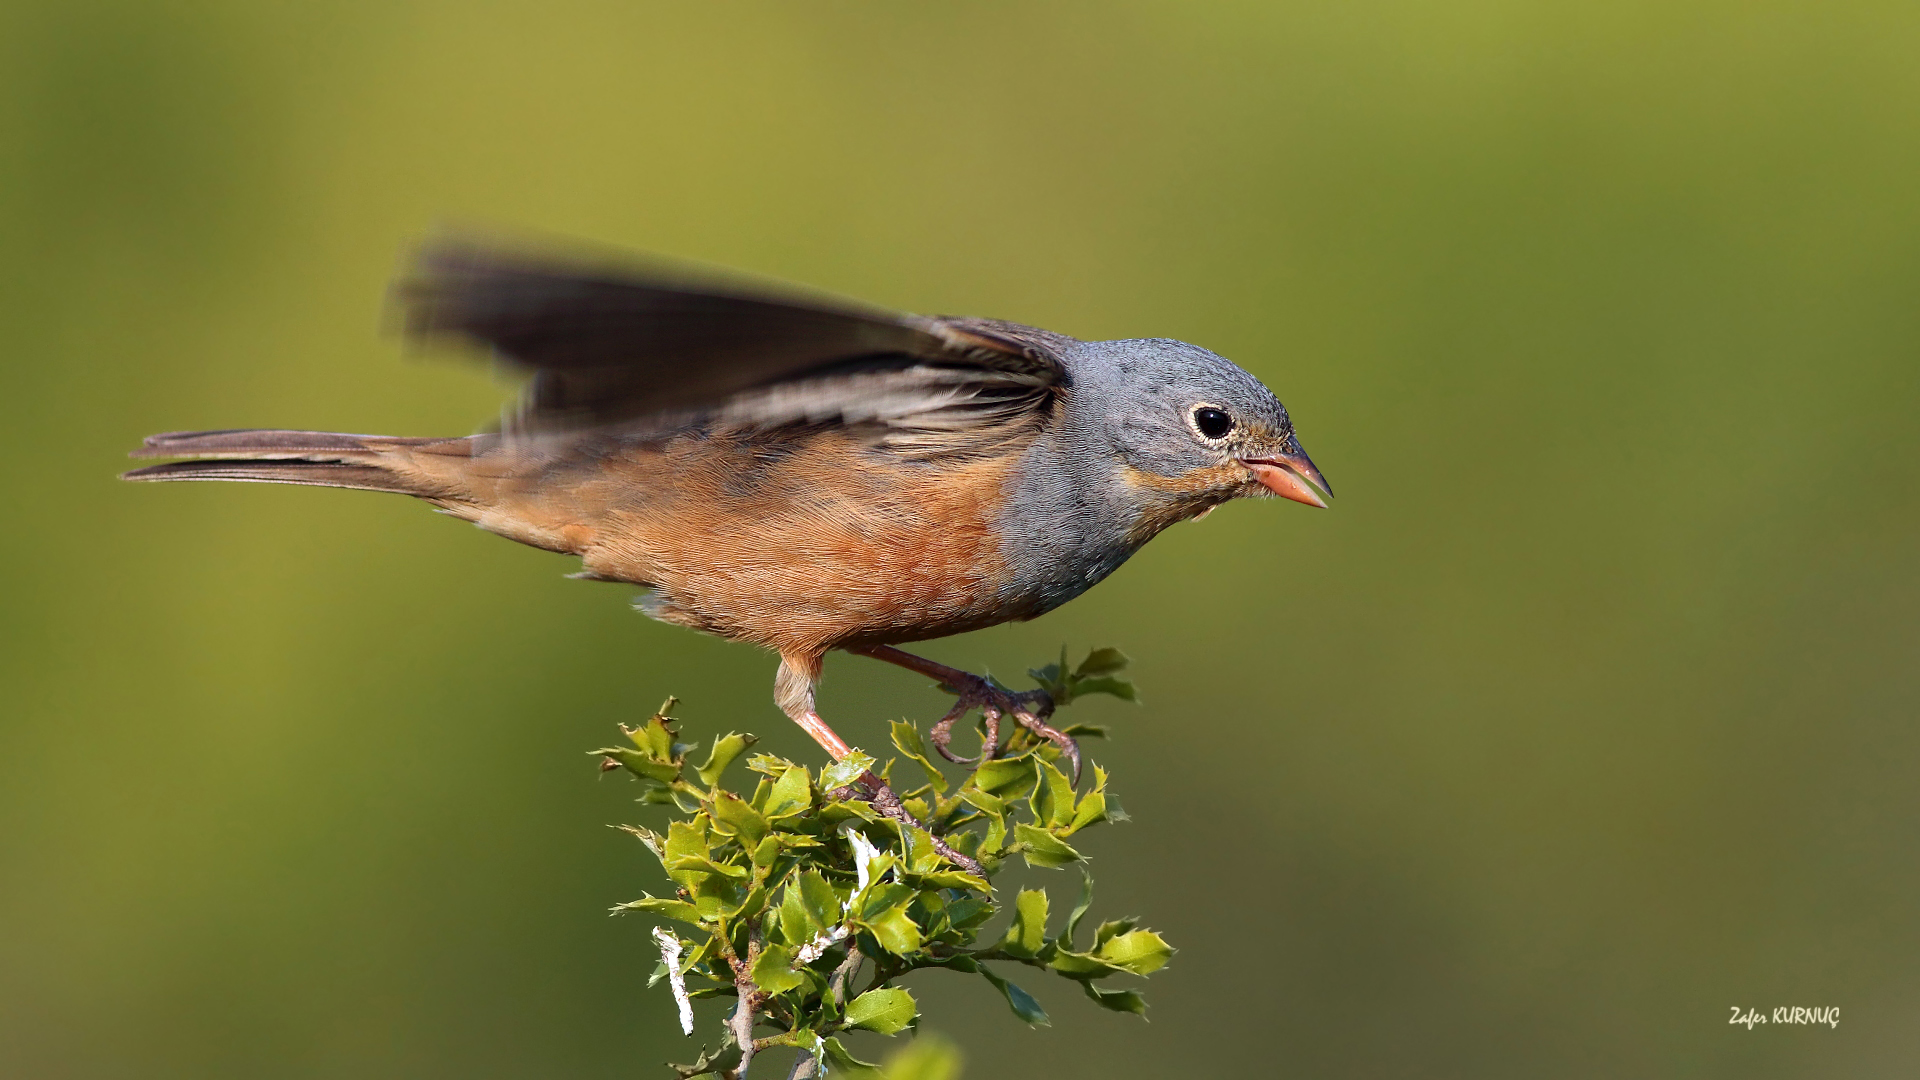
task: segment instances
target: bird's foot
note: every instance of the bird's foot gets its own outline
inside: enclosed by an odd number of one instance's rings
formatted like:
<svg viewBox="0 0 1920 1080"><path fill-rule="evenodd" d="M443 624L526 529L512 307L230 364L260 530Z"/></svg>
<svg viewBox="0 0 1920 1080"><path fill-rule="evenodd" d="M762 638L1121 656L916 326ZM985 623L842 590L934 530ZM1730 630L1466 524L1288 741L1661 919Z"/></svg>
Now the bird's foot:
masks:
<svg viewBox="0 0 1920 1080"><path fill-rule="evenodd" d="M1012 715L1022 728L1054 744L1071 763L1074 782L1079 780L1081 760L1076 740L1047 723L1055 705L1044 689L1016 693L985 678L905 652L889 645L850 646L847 650L912 670L937 680L943 688L956 695L956 704L930 731L930 740L938 752L949 761L970 766L999 755L1001 750L999 736L1001 716ZM950 748L953 724L974 708L980 711L987 728L980 757L968 758L955 755Z"/></svg>
<svg viewBox="0 0 1920 1080"><path fill-rule="evenodd" d="M1055 708L1052 699L1044 690L1017 692L1006 689L986 678L956 671L943 680L943 687L956 695L955 705L930 731L930 742L942 756L955 763L972 765L1000 754L1000 719L1009 715L1024 729L1054 744L1070 763L1075 784L1080 779L1081 759L1077 742L1070 736L1046 722ZM979 710L986 726L981 757L959 757L950 748L953 724L975 708Z"/></svg>

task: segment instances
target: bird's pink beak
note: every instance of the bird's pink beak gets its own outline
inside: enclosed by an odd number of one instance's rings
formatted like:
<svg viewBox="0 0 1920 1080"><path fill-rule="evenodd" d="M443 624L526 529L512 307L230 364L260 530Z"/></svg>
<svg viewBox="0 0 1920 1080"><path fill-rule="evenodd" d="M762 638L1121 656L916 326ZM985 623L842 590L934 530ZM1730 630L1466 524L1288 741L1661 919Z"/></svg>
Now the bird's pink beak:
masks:
<svg viewBox="0 0 1920 1080"><path fill-rule="evenodd" d="M1327 508L1327 504L1315 487L1331 496L1330 486L1296 440L1290 438L1282 452L1265 457L1242 459L1242 463L1250 470L1257 481L1276 495L1318 508Z"/></svg>

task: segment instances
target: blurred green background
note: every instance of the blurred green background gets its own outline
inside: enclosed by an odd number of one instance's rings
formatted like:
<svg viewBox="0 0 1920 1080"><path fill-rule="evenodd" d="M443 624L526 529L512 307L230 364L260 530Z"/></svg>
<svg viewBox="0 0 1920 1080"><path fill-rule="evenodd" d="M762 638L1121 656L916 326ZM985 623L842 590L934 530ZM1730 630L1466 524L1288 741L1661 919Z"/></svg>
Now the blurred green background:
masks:
<svg viewBox="0 0 1920 1080"><path fill-rule="evenodd" d="M608 823L646 818L582 753L675 692L693 738L741 726L788 754L809 749L770 703L770 657L645 621L618 588L560 581L573 562L486 536L396 497L261 487L120 485L123 453L151 431L255 425L460 435L491 417L504 390L479 366L405 359L379 328L383 289L404 243L449 217L573 235L775 275L910 310L993 314L1093 337L1180 336L1233 357L1275 386L1340 495L1331 513L1260 502L1174 529L1090 595L1040 621L930 645L935 658L1013 675L1067 643L1129 650L1148 703L1076 706L1118 736L1095 746L1137 822L1092 838L1106 914L1137 912L1183 948L1142 1025L1033 979L1057 1026L1029 1033L980 985L921 982L932 1024L968 1047L972 1076L1895 1076L1920 1070L1920 665L1920 6L1807 0L1559 5L1503 0L1171 4L121 3L69 0L0 7L0 295L7 474L0 568L0 1074L12 1077L646 1077L685 1057L641 922L604 913L661 879ZM942 701L911 674L837 657L823 704L854 742L881 743L888 718L937 716ZM1839 1029L1730 1027L1730 1007L1841 1006Z"/></svg>

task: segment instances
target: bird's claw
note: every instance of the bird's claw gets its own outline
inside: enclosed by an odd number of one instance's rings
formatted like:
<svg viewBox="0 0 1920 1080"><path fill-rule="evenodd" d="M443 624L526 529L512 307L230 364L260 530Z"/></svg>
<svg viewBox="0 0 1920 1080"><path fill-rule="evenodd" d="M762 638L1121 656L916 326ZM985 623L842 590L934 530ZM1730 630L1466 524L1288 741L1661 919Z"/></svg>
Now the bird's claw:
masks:
<svg viewBox="0 0 1920 1080"><path fill-rule="evenodd" d="M1077 741L1064 732L1048 724L1039 716L1025 712L1015 712L1015 718L1029 731L1052 742L1071 765L1071 779L1075 785L1079 784L1081 773L1081 758Z"/></svg>
<svg viewBox="0 0 1920 1080"><path fill-rule="evenodd" d="M976 706L963 695L945 716L933 726L929 734L930 741L936 751L949 761L959 764L972 765L995 756L998 748L1000 711L990 706L982 707L982 716L987 728L981 756L966 757L955 754L950 748L953 724Z"/></svg>
<svg viewBox="0 0 1920 1080"><path fill-rule="evenodd" d="M1073 781L1077 784L1080 776L1081 760L1077 742L1070 736L1046 723L1055 708L1051 697L1043 690L1017 692L1008 690L984 678L968 675L968 680L957 686L950 682L941 685L956 696L955 706L930 730L929 739L935 750L948 760L958 764L973 765L1000 754L1000 721L1003 715L1011 715L1021 727L1053 743L1071 764ZM987 728L979 757L959 757L950 748L953 725L973 709L979 710Z"/></svg>

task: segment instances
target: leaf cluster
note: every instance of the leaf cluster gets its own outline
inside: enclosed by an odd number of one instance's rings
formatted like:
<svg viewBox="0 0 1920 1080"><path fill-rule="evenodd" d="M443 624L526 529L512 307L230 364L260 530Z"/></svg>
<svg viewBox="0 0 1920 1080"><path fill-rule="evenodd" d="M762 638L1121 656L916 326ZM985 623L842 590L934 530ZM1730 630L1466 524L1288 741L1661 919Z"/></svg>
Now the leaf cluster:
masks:
<svg viewBox="0 0 1920 1080"><path fill-rule="evenodd" d="M1068 705L1076 698L1092 694L1107 694L1137 703L1140 699L1133 684L1117 676L1129 664L1128 658L1117 649L1109 648L1094 649L1077 667L1070 667L1064 646L1058 661L1037 669L1030 669L1029 673L1048 694L1056 707Z"/></svg>
<svg viewBox="0 0 1920 1080"><path fill-rule="evenodd" d="M625 744L596 750L607 769L622 769L643 787L639 802L672 808L664 831L624 825L657 858L674 886L671 896L644 896L613 910L648 914L680 925L663 942L664 960L654 976L688 999L731 997L737 1004L722 1042L690 1064L672 1066L681 1077L743 1073L755 1052L773 1046L796 1046L829 1072L869 1072L840 1040L850 1028L890 1035L918 1025L919 1006L900 980L911 972L935 968L982 977L1029 1025L1049 1023L1038 1001L990 965L1023 965L1069 979L1107 1010L1143 1014L1146 1005L1137 989L1103 985L1114 976L1146 976L1166 963L1173 951L1159 935L1128 920L1104 922L1084 938L1079 930L1091 904L1092 880L1076 841L1080 831L1124 818L1101 767L1076 787L1053 745L1020 729L1000 749L956 778L935 763L917 727L902 720L891 725L895 756L882 765L862 752L818 771L769 754L749 754L756 738L734 732L720 738L697 765L694 746L679 741L670 698L655 716L625 733ZM1022 889L1008 902L990 882L1016 856L1034 868L1080 867L1079 899L1050 934L1050 897L1044 889ZM1066 701L1090 692L1133 698L1131 686L1114 677L1127 661L1114 650L1097 650L1075 670L1054 664L1033 673ZM888 819L859 797L856 780L871 768L894 787L918 825ZM738 794L721 783L729 767L742 760L756 780L750 794ZM983 868L981 877L946 859L933 841L936 836ZM1012 913L1002 934L987 938L986 926L1005 910Z"/></svg>

